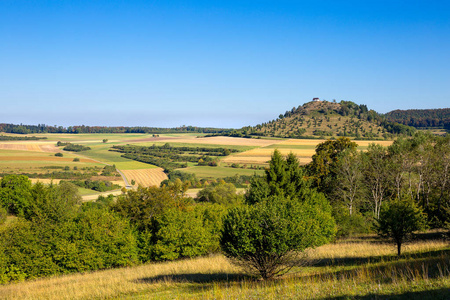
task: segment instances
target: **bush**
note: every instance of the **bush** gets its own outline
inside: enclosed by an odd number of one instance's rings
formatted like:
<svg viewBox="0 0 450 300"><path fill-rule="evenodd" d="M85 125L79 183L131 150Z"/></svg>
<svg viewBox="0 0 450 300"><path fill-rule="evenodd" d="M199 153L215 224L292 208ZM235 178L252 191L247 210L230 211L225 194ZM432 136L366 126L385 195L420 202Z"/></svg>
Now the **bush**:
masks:
<svg viewBox="0 0 450 300"><path fill-rule="evenodd" d="M398 256L401 256L401 246L403 242L411 237L413 232L418 230L422 230L426 228L425 221L426 223L426 216L418 206L410 198L405 200L397 200L393 201L382 208L379 219L377 221L377 230L379 234L384 237L391 238L396 243Z"/></svg>
<svg viewBox="0 0 450 300"><path fill-rule="evenodd" d="M4 224L6 222L7 216L7 211L4 207L0 206L0 225Z"/></svg>
<svg viewBox="0 0 450 300"><path fill-rule="evenodd" d="M79 158L75 158L74 157L73 162L79 162L81 160Z"/></svg>
<svg viewBox="0 0 450 300"><path fill-rule="evenodd" d="M304 199L292 199L279 196L272 196L254 205L239 207L230 210L224 220L221 241L221 246L227 257L240 266L244 267L249 273L260 276L265 279L284 274L293 267L299 265L303 257L302 253L306 248L318 246L329 242L335 234L335 225L331 213L331 209L324 196L312 191L309 196Z"/></svg>
<svg viewBox="0 0 450 300"><path fill-rule="evenodd" d="M57 152L59 153L55 153L55 156L58 157L63 157L63 153Z"/></svg>
<svg viewBox="0 0 450 300"><path fill-rule="evenodd" d="M132 230L127 221L106 210L90 210L77 215L74 219L60 223L27 221L20 219L0 233L0 282L5 282L75 272L79 272L131 265L137 262L137 255L136 240Z"/></svg>

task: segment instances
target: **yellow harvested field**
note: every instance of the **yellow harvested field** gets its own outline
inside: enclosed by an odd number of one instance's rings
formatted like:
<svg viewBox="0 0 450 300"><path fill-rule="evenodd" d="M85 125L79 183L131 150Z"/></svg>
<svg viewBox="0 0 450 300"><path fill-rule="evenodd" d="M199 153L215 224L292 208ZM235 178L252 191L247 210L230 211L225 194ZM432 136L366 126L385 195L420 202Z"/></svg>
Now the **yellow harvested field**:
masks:
<svg viewBox="0 0 450 300"><path fill-rule="evenodd" d="M7 150L15 150L26 151L47 152L59 152L60 150L55 146L50 144L28 143L16 143L10 142L8 143L0 143L0 149Z"/></svg>
<svg viewBox="0 0 450 300"><path fill-rule="evenodd" d="M305 146L309 146L313 145L314 146L319 145L317 144L327 141L323 139L287 139L289 140L284 140L278 144L281 144L279 145ZM375 143L387 147L385 146L389 146L394 142L392 141L387 141L381 140L383 141L367 140L353 140L358 146L362 146L364 147L369 145L370 144Z"/></svg>
<svg viewBox="0 0 450 300"><path fill-rule="evenodd" d="M218 145L224 145L247 146L257 146L262 147L282 142L282 140L260 139L253 139L232 137L220 136L212 137L198 138L194 136L189 137L179 137L164 139L162 138L158 140L158 142L179 143L205 144Z"/></svg>
<svg viewBox="0 0 450 300"><path fill-rule="evenodd" d="M70 158L51 156L47 157L43 156L0 156L0 161L46 161L67 162L72 162L74 158ZM97 163L97 162L91 159L86 158L82 158L81 157L80 162L87 163Z"/></svg>
<svg viewBox="0 0 450 300"><path fill-rule="evenodd" d="M278 149L282 155L287 155L291 152L296 155L302 165L310 162L315 152L315 146L327 140L307 139L290 139L281 141L275 144L281 146ZM252 164L264 164L268 162L273 152L277 147L275 146L265 148L258 148L225 157L221 161L225 163ZM394 141L355 141L359 146L366 147L370 144L373 143L379 144L383 146L390 146ZM306 149L301 149L301 146L306 146Z"/></svg>
<svg viewBox="0 0 450 300"><path fill-rule="evenodd" d="M29 180L34 184L39 182L45 184L51 184L51 183L55 184L59 184L61 180L62 179L56 179L40 178L30 178Z"/></svg>
<svg viewBox="0 0 450 300"><path fill-rule="evenodd" d="M137 185L140 185L144 187L153 186L159 186L162 181L168 178L166 174L164 173L162 168L153 168L149 169L127 170L121 170L121 172L127 177L129 184L133 179Z"/></svg>

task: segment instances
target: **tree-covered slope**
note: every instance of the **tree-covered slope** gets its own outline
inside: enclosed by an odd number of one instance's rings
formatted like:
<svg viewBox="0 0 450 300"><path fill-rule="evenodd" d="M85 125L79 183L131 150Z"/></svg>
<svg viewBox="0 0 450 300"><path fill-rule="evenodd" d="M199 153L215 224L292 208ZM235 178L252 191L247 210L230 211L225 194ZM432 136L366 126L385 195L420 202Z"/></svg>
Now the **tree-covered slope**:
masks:
<svg viewBox="0 0 450 300"><path fill-rule="evenodd" d="M415 130L411 127L388 121L384 117L373 110L369 110L366 105L359 105L349 101L342 101L338 103L325 101L312 101L279 115L277 119L254 126L250 126L224 134L226 135L239 136L264 136L277 137L300 138L325 138L341 136L347 136L362 139L380 139L391 138L400 134L409 135Z"/></svg>
<svg viewBox="0 0 450 300"><path fill-rule="evenodd" d="M385 116L387 120L418 128L434 127L435 128L444 128L450 131L450 108L444 108L442 109L421 109L399 110L395 110L387 113Z"/></svg>

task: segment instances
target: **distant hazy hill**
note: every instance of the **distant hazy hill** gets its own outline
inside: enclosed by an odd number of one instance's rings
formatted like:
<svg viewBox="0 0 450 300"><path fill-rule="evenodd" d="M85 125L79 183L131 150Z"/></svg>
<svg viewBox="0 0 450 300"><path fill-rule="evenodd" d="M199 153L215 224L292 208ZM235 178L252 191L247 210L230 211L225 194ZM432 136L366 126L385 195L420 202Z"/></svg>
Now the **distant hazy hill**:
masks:
<svg viewBox="0 0 450 300"><path fill-rule="evenodd" d="M424 128L428 127L435 128L444 128L450 131L450 108L445 108L441 109L422 109L400 110L395 110L388 113L385 116L387 120L418 128Z"/></svg>
<svg viewBox="0 0 450 300"><path fill-rule="evenodd" d="M415 130L411 127L388 121L382 116L376 112L368 109L366 105L358 105L350 101L341 101L340 103L324 101L312 101L279 115L277 119L254 126L247 127L224 134L234 136L245 136L247 137L254 136L287 137L294 138L322 138L342 136L347 136L362 139L380 139L391 138L399 134L404 134L409 135Z"/></svg>

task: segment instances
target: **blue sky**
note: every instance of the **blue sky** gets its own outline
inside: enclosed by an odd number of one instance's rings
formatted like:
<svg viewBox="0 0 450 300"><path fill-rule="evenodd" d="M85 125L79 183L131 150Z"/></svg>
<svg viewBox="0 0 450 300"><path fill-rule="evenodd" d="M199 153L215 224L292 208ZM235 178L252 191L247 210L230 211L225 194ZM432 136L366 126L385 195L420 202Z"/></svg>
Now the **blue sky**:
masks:
<svg viewBox="0 0 450 300"><path fill-rule="evenodd" d="M0 123L64 125L148 126L169 127L185 125L238 128L267 121L316 97L328 100L349 100L383 113L396 109L450 107L450 1L386 1L382 0L334 1L289 1L285 0L223 1L101 1L44 1L0 0Z"/></svg>

